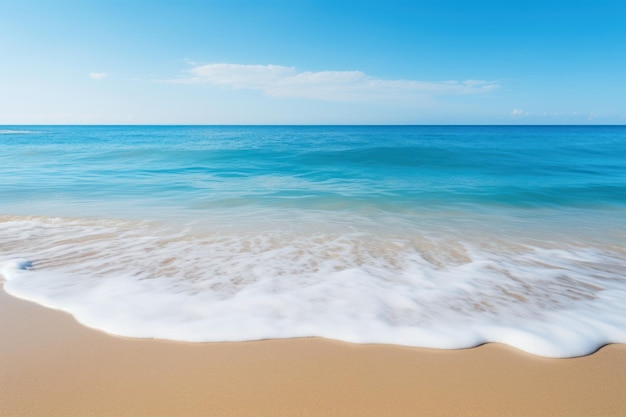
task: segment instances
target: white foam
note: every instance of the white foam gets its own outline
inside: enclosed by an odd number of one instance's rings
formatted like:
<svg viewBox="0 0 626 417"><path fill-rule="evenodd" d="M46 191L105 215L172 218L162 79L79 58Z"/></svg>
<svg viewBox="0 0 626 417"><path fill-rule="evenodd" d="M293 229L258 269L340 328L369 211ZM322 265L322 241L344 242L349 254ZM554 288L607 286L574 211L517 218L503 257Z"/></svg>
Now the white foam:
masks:
<svg viewBox="0 0 626 417"><path fill-rule="evenodd" d="M20 130L4 129L0 129L0 135L17 134L29 134L38 133L37 131L25 130Z"/></svg>
<svg viewBox="0 0 626 417"><path fill-rule="evenodd" d="M565 357L585 355L608 343L626 343L626 252L623 247L594 242L583 245L567 241L515 240L482 230L472 234L440 230L438 234L414 230L352 229L335 225L332 232L299 227L281 230L222 227L215 232L202 232L156 224L137 222L0 216L1 273L5 278L5 290L11 294L71 313L82 324L117 335L199 342L318 336L359 343L387 343L438 348L465 348L488 342L504 343L540 356Z"/></svg>
<svg viewBox="0 0 626 417"><path fill-rule="evenodd" d="M0 264L0 271L1 275L5 277L5 279L9 280L14 276L17 271L28 270L32 268L32 262L25 259L11 259L4 262Z"/></svg>

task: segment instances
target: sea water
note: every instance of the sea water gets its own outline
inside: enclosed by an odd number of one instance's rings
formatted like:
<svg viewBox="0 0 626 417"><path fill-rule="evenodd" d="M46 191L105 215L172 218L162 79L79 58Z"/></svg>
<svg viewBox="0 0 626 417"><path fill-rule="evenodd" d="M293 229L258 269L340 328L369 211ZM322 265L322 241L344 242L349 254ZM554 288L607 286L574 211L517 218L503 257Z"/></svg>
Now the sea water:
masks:
<svg viewBox="0 0 626 417"><path fill-rule="evenodd" d="M496 341L542 356L567 357L587 354L608 343L626 343L626 127L458 126L249 126L0 126L0 275L6 292L71 314L81 323L116 335L198 342L317 336L359 343L385 343L438 348L463 348Z"/></svg>

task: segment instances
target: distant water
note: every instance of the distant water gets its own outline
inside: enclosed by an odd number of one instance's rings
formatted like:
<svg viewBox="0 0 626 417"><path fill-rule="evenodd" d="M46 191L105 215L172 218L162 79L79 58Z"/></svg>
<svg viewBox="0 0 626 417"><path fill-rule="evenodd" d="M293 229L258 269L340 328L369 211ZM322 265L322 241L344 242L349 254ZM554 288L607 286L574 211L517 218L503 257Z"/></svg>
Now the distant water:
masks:
<svg viewBox="0 0 626 417"><path fill-rule="evenodd" d="M539 355L557 357L585 355L610 342L626 343L626 127L196 127L0 126L0 270L7 293L73 314L83 324L118 335L191 341L225 341L318 336L360 343L385 343L442 348L465 348L493 340Z"/></svg>

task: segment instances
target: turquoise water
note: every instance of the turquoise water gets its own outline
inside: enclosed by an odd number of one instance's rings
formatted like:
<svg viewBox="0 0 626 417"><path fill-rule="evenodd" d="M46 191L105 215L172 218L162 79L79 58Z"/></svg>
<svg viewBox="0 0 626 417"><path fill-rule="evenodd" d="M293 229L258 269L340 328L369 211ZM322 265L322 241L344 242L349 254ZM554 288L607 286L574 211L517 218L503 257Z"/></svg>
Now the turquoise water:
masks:
<svg viewBox="0 0 626 417"><path fill-rule="evenodd" d="M240 340L281 337L320 336L356 342L377 342L448 348L471 346L497 340L546 357L583 355L608 342L626 342L626 231L626 127L548 126L358 126L321 127L151 126L0 126L0 259L8 293L71 312L82 323L116 334L195 341Z"/></svg>
<svg viewBox="0 0 626 417"><path fill-rule="evenodd" d="M365 205L376 208L425 209L460 207L482 211L500 208L541 208L622 207L626 202L626 129L622 127L211 127L43 127L3 129L1 137L0 173L3 179L2 205L10 205L54 200L54 207L78 206L100 216L93 204L118 202L127 209L140 209L147 202L179 210L206 210L215 206L284 208L298 205L307 208L343 205L347 208Z"/></svg>

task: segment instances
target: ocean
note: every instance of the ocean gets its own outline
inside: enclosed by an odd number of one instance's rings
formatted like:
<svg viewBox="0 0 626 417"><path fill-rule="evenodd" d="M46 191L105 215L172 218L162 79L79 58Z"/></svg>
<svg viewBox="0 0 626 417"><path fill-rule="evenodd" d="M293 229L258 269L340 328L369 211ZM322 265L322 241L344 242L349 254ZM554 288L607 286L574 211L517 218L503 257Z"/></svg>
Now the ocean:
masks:
<svg viewBox="0 0 626 417"><path fill-rule="evenodd" d="M543 357L570 357L588 354L609 343L626 343L626 126L0 126L0 278L7 293L72 314L80 323L115 335L194 342L255 340L277 338L322 337L357 343L380 343L451 349L497 341Z"/></svg>

